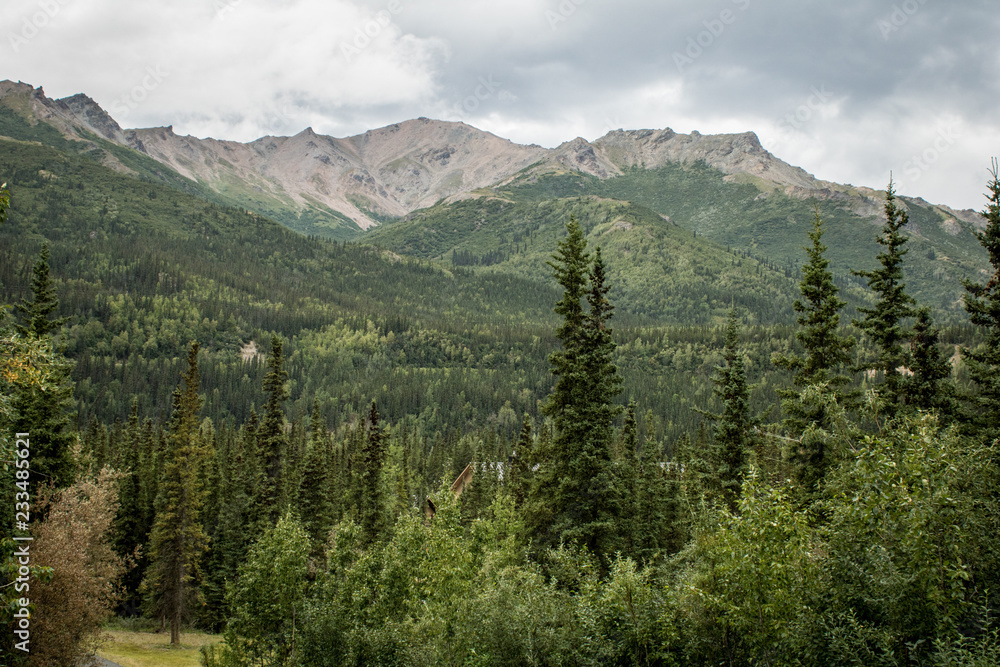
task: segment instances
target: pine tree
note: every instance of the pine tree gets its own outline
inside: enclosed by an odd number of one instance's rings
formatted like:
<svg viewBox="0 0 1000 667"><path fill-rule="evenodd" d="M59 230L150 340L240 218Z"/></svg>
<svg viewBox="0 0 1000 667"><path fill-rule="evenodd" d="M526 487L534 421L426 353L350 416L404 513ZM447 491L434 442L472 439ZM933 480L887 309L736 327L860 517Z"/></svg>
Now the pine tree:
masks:
<svg viewBox="0 0 1000 667"><path fill-rule="evenodd" d="M986 228L977 234L980 244L986 249L992 269L992 274L985 284L962 280L965 290L964 305L972 324L985 329L985 344L975 349L962 348L962 353L977 391L970 399L968 419L989 441L1000 437L1000 174L995 157L990 170L991 179L988 183L987 207L981 212L986 221Z"/></svg>
<svg viewBox="0 0 1000 667"><path fill-rule="evenodd" d="M531 480L536 461L530 414L524 413L521 429L511 457L507 484L516 507L522 507L531 487Z"/></svg>
<svg viewBox="0 0 1000 667"><path fill-rule="evenodd" d="M285 416L281 405L288 397L286 382L288 374L283 368L284 361L281 338L273 335L271 343L271 353L268 359L268 371L263 380L263 390L267 396L264 414L256 437L261 465L262 477L254 499L256 515L261 529L272 527L282 512L280 504L284 479L283 475L287 460L288 448L288 438L285 432Z"/></svg>
<svg viewBox="0 0 1000 667"><path fill-rule="evenodd" d="M905 291L902 269L903 258L908 251L903 247L907 240L900 232L908 223L908 214L896 206L893 184L891 178L886 191L886 200L884 208L886 220L877 241L884 248L876 257L882 267L871 271L853 271L854 275L865 278L869 288L877 296L874 307L857 309L865 316L863 320L853 320L854 325L865 331L877 346L877 359L858 370L873 370L881 373L883 378L879 387L882 408L889 418L894 416L904 399L904 385L906 381L901 371L910 365L905 344L911 335L903 326L904 320L915 315L915 301Z"/></svg>
<svg viewBox="0 0 1000 667"><path fill-rule="evenodd" d="M700 411L713 423L714 445L714 459L717 481L723 498L732 511L737 505L743 480L755 441L754 433L761 420L750 412L750 387L746 381L745 359L739 348L739 330L734 307L731 311L726 329L723 355L724 365L717 366L711 380L713 384L713 395L722 403L722 413Z"/></svg>
<svg viewBox="0 0 1000 667"><path fill-rule="evenodd" d="M30 283L32 294L32 301L23 300L17 305L17 309L21 314L24 324L17 326L17 330L23 335L31 335L41 338L50 335L57 330L65 323L67 318L54 318L53 314L58 310L59 303L54 284L50 276L50 269L49 262L50 256L48 244L44 243L40 252L38 260L34 266Z"/></svg>
<svg viewBox="0 0 1000 667"><path fill-rule="evenodd" d="M655 437L655 425L652 410L646 412L646 431L638 471L636 499L636 515L642 528L635 542L635 557L645 560L651 560L656 554L671 548L672 523L675 517L675 497L677 490L670 484L665 466L661 465L662 451Z"/></svg>
<svg viewBox="0 0 1000 667"><path fill-rule="evenodd" d="M640 515L641 493L638 435L635 400L631 399L626 408L619 443L615 470L619 478L618 485L621 490L621 531L626 553L634 554L643 538L646 527Z"/></svg>
<svg viewBox="0 0 1000 667"><path fill-rule="evenodd" d="M120 447L120 455L115 465L126 474L119 480L119 502L118 509L113 525L114 545L117 553L124 558L133 557L144 542L146 536L142 531L143 512L141 459L142 433L138 412L138 398L134 396ZM120 606L127 614L132 615L138 610L139 602L137 595L142 578L142 573L138 567L132 567L123 578L123 598Z"/></svg>
<svg viewBox="0 0 1000 667"><path fill-rule="evenodd" d="M943 353L939 345L940 331L935 328L928 308L924 307L917 310L917 320L913 327L911 336L910 369L912 373L903 386L905 404L909 407L926 411L935 410L946 418L953 416L956 410L955 387L951 381L952 367L947 356Z"/></svg>
<svg viewBox="0 0 1000 667"><path fill-rule="evenodd" d="M156 516L150 539L150 561L143 586L146 593L149 607L154 616L167 619L170 624L172 645L180 644L180 628L182 621L196 605L201 593L198 588L201 572L201 563L208 541L202 525L201 512L205 497L201 474L202 462L207 453L199 432L198 414L203 404L199 392L200 378L197 359L199 344L192 341L188 356L188 367L174 393L172 412L168 428L167 449L156 501Z"/></svg>
<svg viewBox="0 0 1000 667"><path fill-rule="evenodd" d="M379 423L380 417L374 399L370 408L368 419L368 433L362 450L363 466L361 477L361 503L360 512L362 533L367 544L373 544L382 538L385 532L384 509L381 484L382 472L386 458L385 432Z"/></svg>
<svg viewBox="0 0 1000 667"><path fill-rule="evenodd" d="M800 314L797 321L801 328L795 336L804 348L804 354L776 355L774 361L776 366L794 371L793 384L796 389L778 391L785 416L783 424L793 435L802 436L808 430L813 434L801 442L791 456L798 480L808 488L814 488L825 476L832 458L822 434L831 427L830 400L836 403L850 402L851 396L842 389L851 380L840 372L850 361L855 339L838 333L840 314L845 302L837 296L839 291L829 270L829 261L825 257L826 246L822 244L822 223L817 209L810 237L813 246L806 248L808 259L802 270L803 276L800 286L803 299L794 301L794 310ZM812 400L816 393L809 387L818 387L822 400Z"/></svg>
<svg viewBox="0 0 1000 667"><path fill-rule="evenodd" d="M12 426L13 432L31 432L33 444L31 467L33 479L51 483L58 487L69 487L75 479L77 465L72 453L76 438L73 427L74 417L74 384L70 376L72 365L62 354L55 352L52 381L44 387L27 384L16 389L12 403L16 417ZM39 258L34 266L31 282L33 301L22 301L17 307L21 313L24 324L15 326L21 335L35 339L52 341L52 335L66 320L52 317L59 304L55 289L49 274L49 254L47 244L42 247Z"/></svg>
<svg viewBox="0 0 1000 667"><path fill-rule="evenodd" d="M244 561L254 534L250 492L258 475L256 452L256 415L252 410L249 421L233 438L233 442L219 452L218 460L219 474L219 494L223 501L219 503L206 561L206 577L202 588L205 598L205 608L199 619L200 623L217 632L224 627L228 616L226 597L227 582L232 582L236 578L238 565Z"/></svg>
<svg viewBox="0 0 1000 667"><path fill-rule="evenodd" d="M320 412L318 401L314 401L311 419L310 438L305 464L297 499L298 514L302 517L302 525L309 534L314 545L323 545L333 524L331 493L331 477L334 471L330 468L330 437L325 420Z"/></svg>
<svg viewBox="0 0 1000 667"><path fill-rule="evenodd" d="M571 218L567 226L567 237L561 241L550 265L565 293L554 309L564 320L556 332L562 347L549 357L557 383L543 408L543 413L552 418L555 432L551 445L541 455L540 469L535 475L529 507L527 522L540 547L556 546L561 542L576 542L603 558L612 553L618 542L621 494L616 482L611 458L612 422L622 408L611 401L621 390L621 380L612 359L615 347L608 324L614 310L607 299L608 288L602 259L598 250L588 279L588 261L585 238L576 220ZM584 297L590 310L583 309Z"/></svg>

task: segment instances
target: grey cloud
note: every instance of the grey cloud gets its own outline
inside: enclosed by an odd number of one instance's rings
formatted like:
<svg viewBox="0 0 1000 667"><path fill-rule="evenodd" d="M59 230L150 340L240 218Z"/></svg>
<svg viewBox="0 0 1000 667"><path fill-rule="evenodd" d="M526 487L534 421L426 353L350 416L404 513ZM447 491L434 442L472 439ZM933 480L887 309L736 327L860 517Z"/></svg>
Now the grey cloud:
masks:
<svg viewBox="0 0 1000 667"><path fill-rule="evenodd" d="M774 141L778 155L822 177L881 187L890 167L902 172L905 162L925 150L942 118L960 118L964 135L913 184L914 192L956 206L979 206L987 158L999 152L1000 124L994 111L1000 92L997 11L987 0L888 0L872 1L712 0L707 2L638 0L364 0L234 1L224 16L203 0L176 0L168 8L137 3L125 7L111 0L65 0L61 13L22 50L4 57L5 77L27 80L59 96L85 91L100 102L113 101L134 86L146 66L163 63L172 76L127 119L129 124L170 125L242 140L266 133L296 133L309 124L319 131L342 135L422 115L459 119L520 141L553 145L579 134L592 138L612 127L666 127L704 132L754 130ZM374 17L389 17L354 58L345 57L343 50ZM36 0L12 0L11 16L22 17L37 9ZM797 113L808 121L791 125L782 120Z"/></svg>

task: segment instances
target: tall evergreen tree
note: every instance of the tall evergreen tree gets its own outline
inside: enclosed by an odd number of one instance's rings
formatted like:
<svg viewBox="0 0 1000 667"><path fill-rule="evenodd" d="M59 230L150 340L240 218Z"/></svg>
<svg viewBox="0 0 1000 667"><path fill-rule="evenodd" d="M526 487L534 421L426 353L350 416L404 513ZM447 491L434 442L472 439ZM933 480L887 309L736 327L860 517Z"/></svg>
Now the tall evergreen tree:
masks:
<svg viewBox="0 0 1000 667"><path fill-rule="evenodd" d="M636 557L647 561L664 550L671 550L671 533L674 529L672 522L676 516L675 505L677 489L671 485L666 467L662 461L662 451L655 437L655 425L652 411L648 409L645 419L646 426L637 476L635 513L640 527L634 541Z"/></svg>
<svg viewBox="0 0 1000 667"><path fill-rule="evenodd" d="M49 263L50 255L48 244L44 243L41 249L38 259L33 268L30 284L32 292L32 301L23 300L16 306L21 315L24 324L16 326L21 335L33 335L40 338L48 336L59 329L66 322L66 318L56 318L52 315L57 311L59 303L55 287L50 275L50 267Z"/></svg>
<svg viewBox="0 0 1000 667"><path fill-rule="evenodd" d="M125 473L119 482L119 504L113 527L115 548L118 554L126 558L135 556L137 551L145 542L146 534L142 532L143 513L141 456L142 430L138 414L138 398L134 396L128 419L119 447L120 453L115 463L116 467ZM123 581L123 598L120 607L127 615L134 615L139 609L138 588L142 579L142 571L135 565L126 574Z"/></svg>
<svg viewBox="0 0 1000 667"><path fill-rule="evenodd" d="M619 478L618 485L621 491L621 529L623 544L627 553L635 553L636 547L642 539L646 527L640 516L641 488L639 477L638 427L636 413L636 404L633 398L627 405L616 455L616 472Z"/></svg>
<svg viewBox="0 0 1000 667"><path fill-rule="evenodd" d="M311 419L309 446L297 498L298 515L302 517L302 526L309 534L314 546L324 544L330 529L333 524L331 492L334 471L331 467L331 441L326 422L319 409L319 401L314 401Z"/></svg>
<svg viewBox="0 0 1000 667"><path fill-rule="evenodd" d="M904 399L905 375L901 372L910 365L905 344L911 335L902 322L915 315L915 301L905 291L902 268L903 258L908 251L904 247L907 240L900 232L908 223L908 214L896 206L893 184L891 178L887 188L884 209L886 220L877 241L883 248L876 257L881 267L870 271L853 271L854 275L865 278L869 288L876 296L875 304L872 308L859 307L864 319L852 321L873 340L877 349L876 359L858 370L873 370L882 374L880 389L882 410L890 417L894 416Z"/></svg>
<svg viewBox="0 0 1000 667"><path fill-rule="evenodd" d="M1000 437L1000 182L998 170L998 161L994 157L990 171L991 178L988 184L987 205L982 214L986 221L985 230L976 233L981 244L986 250L993 271L985 284L963 280L965 290L964 305L972 324L985 329L985 343L974 349L962 348L962 354L969 368L969 375L975 384L976 392L971 398L969 406L969 421L990 440Z"/></svg>
<svg viewBox="0 0 1000 667"><path fill-rule="evenodd" d="M288 374L283 368L284 362L282 340L277 336L272 336L271 351L267 361L268 370L263 380L263 390L267 396L263 418L257 433L257 444L261 466L262 477L254 499L256 513L262 529L272 527L284 509L280 505L284 480L283 475L288 453L288 438L285 432L285 415L281 404L289 397L286 385Z"/></svg>
<svg viewBox="0 0 1000 667"><path fill-rule="evenodd" d="M928 308L924 307L917 310L917 320L913 326L911 337L910 368L912 376L908 377L903 387L905 403L910 407L926 411L935 410L946 418L953 416L956 409L955 386L951 381L952 367L947 356L942 351L939 344L940 332L934 325Z"/></svg>
<svg viewBox="0 0 1000 667"><path fill-rule="evenodd" d="M542 411L553 419L554 439L541 455L540 468L534 478L527 521L540 546L554 546L562 542L577 542L602 557L609 555L617 545L621 495L616 483L611 457L612 421L622 408L612 402L621 389L621 380L612 359L615 347L608 324L614 310L606 298L608 290L603 262L598 251L589 274L586 242L579 224L572 217L567 226L567 237L561 241L550 265L565 293L554 309L564 320L556 332L562 347L549 357L556 384ZM590 311L582 306L585 298Z"/></svg>
<svg viewBox="0 0 1000 667"><path fill-rule="evenodd" d="M747 382L744 356L739 349L739 330L734 307L730 312L726 329L723 355L724 365L717 366L711 380L713 384L713 395L721 402L722 411L718 413L700 411L714 423L714 461L718 485L725 501L733 511L738 503L742 483L756 438L754 434L761 420L750 413L750 387Z"/></svg>
<svg viewBox="0 0 1000 667"><path fill-rule="evenodd" d="M232 442L220 450L217 458L219 474L219 495L221 500L211 536L210 548L206 556L206 575L203 587L206 605L198 621L213 630L218 631L224 627L229 614L226 593L227 583L235 580L239 564L244 561L252 540L255 528L251 504L251 491L259 476L256 442L257 417L252 410L248 421L239 432L233 435Z"/></svg>
<svg viewBox="0 0 1000 667"><path fill-rule="evenodd" d="M847 303L840 298L825 256L826 247L822 242L823 228L818 209L814 217L813 228L809 235L812 245L806 249L808 260L803 267L800 287L802 298L795 301L793 307L799 314L797 321L800 327L795 336L803 348L803 354L774 355L774 365L793 371L793 389L779 391L786 429L794 435L801 436L808 430L812 432L790 455L799 481L811 489L824 478L831 461L824 432L831 427L830 400L841 403L850 398L843 388L851 380L841 372L850 362L856 339L839 333L840 311ZM819 400L815 400L817 393L809 387L819 387Z"/></svg>
<svg viewBox="0 0 1000 667"><path fill-rule="evenodd" d="M517 507L522 507L531 487L531 479L533 475L536 459L531 419L529 414L525 413L523 419L520 432L512 453L507 481L508 487Z"/></svg>
<svg viewBox="0 0 1000 667"><path fill-rule="evenodd" d="M149 564L143 586L147 594L149 608L154 616L166 619L170 625L172 645L179 645L181 622L197 604L200 594L201 561L208 542L202 523L201 512L205 497L201 474L202 462L206 454L199 430L198 414L203 404L199 394L200 378L197 357L199 345L192 341L188 356L188 368L174 393L172 412L168 428L167 450L156 502L156 517L151 534Z"/></svg>
<svg viewBox="0 0 1000 667"><path fill-rule="evenodd" d="M368 416L368 433L362 450L363 466L361 477L361 503L360 512L362 533L367 544L373 544L383 537L385 532L384 505L382 494L382 471L386 460L387 446L385 433L379 422L380 418L375 401L373 399Z"/></svg>
<svg viewBox="0 0 1000 667"><path fill-rule="evenodd" d="M72 365L61 353L55 352L52 382L44 387L28 384L18 388L13 397L13 406L16 416L13 426L15 432L30 432L34 443L31 462L32 474L36 480L62 487L72 485L76 474L76 464L72 452L75 442L73 400L74 384L70 376ZM47 244L42 247L38 261L34 265L31 282L33 300L21 302L18 306L23 323L16 327L21 335L50 342L55 350L51 335L61 327L65 319L52 317L59 304L49 272L49 254Z"/></svg>

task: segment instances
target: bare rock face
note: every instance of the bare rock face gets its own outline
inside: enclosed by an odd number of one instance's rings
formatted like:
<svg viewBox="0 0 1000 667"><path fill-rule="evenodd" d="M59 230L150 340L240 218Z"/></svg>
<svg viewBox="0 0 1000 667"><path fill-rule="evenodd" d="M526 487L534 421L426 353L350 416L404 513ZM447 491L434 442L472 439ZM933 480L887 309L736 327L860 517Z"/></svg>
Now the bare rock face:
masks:
<svg viewBox="0 0 1000 667"><path fill-rule="evenodd" d="M84 94L79 94L58 100L56 104L77 119L84 125L97 134L117 143L124 143L124 134L119 124L92 99Z"/></svg>
<svg viewBox="0 0 1000 667"><path fill-rule="evenodd" d="M289 200L302 207L319 204L353 219L363 229L371 226L379 216L401 216L447 197L490 185L538 160L545 149L522 146L463 124L419 119L375 129L353 137L337 138L321 135L308 128L293 137L263 137L247 144L177 136L170 127L129 131L128 142L133 147L170 166L182 174L222 191L235 182L247 183L277 200Z"/></svg>
<svg viewBox="0 0 1000 667"><path fill-rule="evenodd" d="M694 131L691 135L679 134L668 128L663 130L618 130L610 132L594 143L620 168L632 167L655 168L670 163L690 164L701 160L726 174L746 174L782 185L811 188L817 180L802 169L784 163L764 149L755 133L704 135Z"/></svg>
<svg viewBox="0 0 1000 667"><path fill-rule="evenodd" d="M619 175L623 173L602 149L579 137L571 141L566 142L550 152L546 157L548 163L555 163L567 169L579 171L604 179Z"/></svg>
<svg viewBox="0 0 1000 667"><path fill-rule="evenodd" d="M829 199L865 217L879 217L883 193L818 180L800 168L785 163L766 150L753 132L713 135L679 134L670 129L614 130L592 143L579 137L552 149L515 143L462 123L418 118L344 138L321 135L308 128L291 137L265 136L247 143L177 135L170 127L125 130L90 97L80 94L58 100L48 99L43 90L21 82L0 81L0 103L32 122L47 122L72 140L94 142L94 135L142 152L187 177L237 200L252 200L301 213L309 209L328 210L349 218L365 230L384 217L400 217L443 200L454 201L487 193L480 190L504 183L525 172L532 179L546 173L579 172L603 179L619 176L627 169L702 162L724 173L727 180L752 183L761 189L761 198L777 190L793 197ZM943 214L974 225L980 217L974 212L942 210ZM126 167L109 154L105 159L109 166L128 172Z"/></svg>

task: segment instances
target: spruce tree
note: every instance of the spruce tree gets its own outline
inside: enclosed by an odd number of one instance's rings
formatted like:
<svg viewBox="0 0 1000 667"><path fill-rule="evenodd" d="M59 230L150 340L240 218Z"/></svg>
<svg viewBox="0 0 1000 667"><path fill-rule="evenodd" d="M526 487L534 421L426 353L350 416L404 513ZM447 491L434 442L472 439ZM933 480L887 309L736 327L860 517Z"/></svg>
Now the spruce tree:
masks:
<svg viewBox="0 0 1000 667"><path fill-rule="evenodd" d="M993 158L990 172L991 178L988 183L987 206L981 213L986 221L986 228L977 234L980 243L987 251L992 272L985 284L963 280L965 290L964 305L972 324L984 329L985 343L975 349L963 348L962 353L969 370L969 375L975 384L976 393L970 397L968 419L989 441L1000 437L1000 183L997 158Z"/></svg>
<svg viewBox="0 0 1000 667"><path fill-rule="evenodd" d="M115 551L124 558L135 557L137 549L144 544L146 535L142 530L143 511L141 457L142 431L138 413L138 398L133 398L128 419L119 448L120 452L115 463L116 467L125 473L119 482L119 502L118 509L113 525ZM138 589L142 579L142 573L136 565L128 570L123 578L123 597L120 607L129 615L133 615L139 608Z"/></svg>
<svg viewBox="0 0 1000 667"><path fill-rule="evenodd" d="M549 357L556 384L543 408L543 413L552 418L555 432L553 440L541 455L540 468L534 478L527 523L541 547L557 546L561 542L576 542L603 558L613 553L618 541L621 494L614 474L611 455L612 421L622 409L612 401L621 390L621 380L612 359L615 347L607 322L614 311L607 298L608 288L602 259L598 250L590 273L585 239L577 221L571 218L567 226L567 237L560 242L550 265L565 293L554 309L564 320L556 332L562 347ZM585 298L590 311L583 308Z"/></svg>
<svg viewBox="0 0 1000 667"><path fill-rule="evenodd" d="M818 209L814 217L813 228L809 235L812 245L806 249L808 260L803 267L800 287L802 298L794 302L793 307L799 314L797 321L800 327L795 336L804 349L802 354L774 355L775 366L793 371L793 389L779 391L786 429L796 437L811 432L790 455L799 482L812 490L824 478L832 460L824 434L831 426L830 402L843 403L852 397L843 388L851 380L841 372L850 362L855 339L839 332L840 311L846 303L840 298L825 256L826 247L822 242L823 228ZM815 400L816 394L810 387L818 387L820 400Z"/></svg>
<svg viewBox="0 0 1000 667"><path fill-rule="evenodd" d="M244 561L252 540L255 528L251 514L251 492L254 482L259 478L256 453L256 414L252 410L248 422L234 435L230 444L219 451L218 458L220 502L211 535L210 548L206 556L206 575L203 587L206 606L198 621L216 632L224 628L228 614L226 595L227 582L232 582L236 577L239 564Z"/></svg>
<svg viewBox="0 0 1000 667"><path fill-rule="evenodd" d="M934 325L928 308L922 307L917 312L917 320L913 326L911 337L910 369L913 375L906 379L903 387L905 403L908 407L926 411L934 410L940 413L946 419L953 416L956 410L955 387L951 380L952 366L947 356L942 351L939 344L940 332Z"/></svg>
<svg viewBox="0 0 1000 667"><path fill-rule="evenodd" d="M302 517L302 525L310 536L314 547L323 545L333 524L331 492L333 470L330 465L330 437L325 420L320 412L318 401L314 401L311 419L310 438L302 477L297 496L298 515Z"/></svg>
<svg viewBox="0 0 1000 667"><path fill-rule="evenodd" d="M511 457L507 482L510 493L517 507L522 507L531 487L531 480L536 462L536 456L530 415L525 412L521 429Z"/></svg>
<svg viewBox="0 0 1000 667"><path fill-rule="evenodd" d="M17 387L12 402L15 418L12 427L13 432L31 432L33 446L31 468L33 479L42 483L51 483L58 487L69 487L75 479L77 463L74 459L72 452L76 439L74 432L74 384L71 378L72 364L57 350L51 335L61 327L66 319L52 317L59 303L49 271L47 243L42 248L38 261L34 265L31 281L32 301L23 300L18 306L23 324L15 326L21 336L49 342L54 351L52 381L42 388L30 383Z"/></svg>
<svg viewBox="0 0 1000 667"><path fill-rule="evenodd" d="M646 527L640 515L641 493L641 484L639 478L638 428L636 414L636 403L632 398L626 407L616 459L615 469L619 479L618 485L621 490L621 532L626 553L634 554L643 537Z"/></svg>
<svg viewBox="0 0 1000 667"><path fill-rule="evenodd" d="M284 362L282 340L277 336L272 336L271 351L267 361L268 371L263 380L263 390L267 396L263 418L257 433L257 445L259 453L261 478L254 500L256 513L261 530L272 527L284 509L280 506L289 444L285 429L285 415L281 404L289 397L286 385L288 374L283 368Z"/></svg>
<svg viewBox="0 0 1000 667"><path fill-rule="evenodd" d="M383 537L385 532L384 509L381 484L382 472L385 463L387 450L386 436L379 422L380 418L374 399L370 408L368 419L368 433L364 443L362 452L363 468L361 475L361 502L360 513L362 534L366 544L373 544Z"/></svg>
<svg viewBox="0 0 1000 667"><path fill-rule="evenodd" d="M50 257L48 243L43 243L38 259L33 268L30 284L32 292L32 301L23 300L16 306L21 315L24 324L17 326L17 330L23 335L31 335L41 338L49 335L56 331L65 323L67 318L56 318L52 315L57 311L59 303L55 287L50 275L49 261Z"/></svg>
<svg viewBox="0 0 1000 667"><path fill-rule="evenodd" d="M750 413L750 387L746 381L745 359L739 348L739 331L735 309L731 309L726 329L723 355L724 365L717 366L711 380L713 384L713 395L721 402L722 411L718 413L701 411L713 424L714 446L713 458L717 482L725 502L733 511L738 502L743 479L749 462L749 455L755 443L755 432L761 420Z"/></svg>
<svg viewBox="0 0 1000 667"><path fill-rule="evenodd" d="M635 558L648 561L657 554L671 547L672 522L676 515L674 503L676 491L671 485L667 475L666 466L662 465L662 455L661 448L655 437L655 425L652 411L648 410L645 417L646 431L637 473L636 510L637 521L641 528L635 539Z"/></svg>
<svg viewBox="0 0 1000 667"><path fill-rule="evenodd" d="M883 248L876 257L881 267L870 271L853 271L854 275L865 278L877 301L872 308L859 307L858 311L865 315L861 320L854 320L853 324L868 334L876 346L877 355L874 361L862 366L859 370L873 370L882 374L882 381L879 386L882 410L890 417L895 415L904 399L904 386L907 377L901 372L910 365L905 345L911 334L903 325L904 320L915 315L915 301L905 291L902 269L903 258L908 251L904 247L907 240L900 232L908 223L908 214L896 206L893 184L891 178L886 191L885 214L886 220L877 241Z"/></svg>
<svg viewBox="0 0 1000 667"><path fill-rule="evenodd" d="M182 621L197 606L200 596L201 563L208 541L202 525L201 512L205 498L201 470L206 451L200 435L198 414L203 404L199 392L200 378L197 359L198 343L192 341L188 356L188 367L173 395L172 413L168 427L167 449L156 501L156 516L150 539L149 565L143 585L150 610L155 617L166 619L170 625L172 646L180 644L180 628Z"/></svg>

